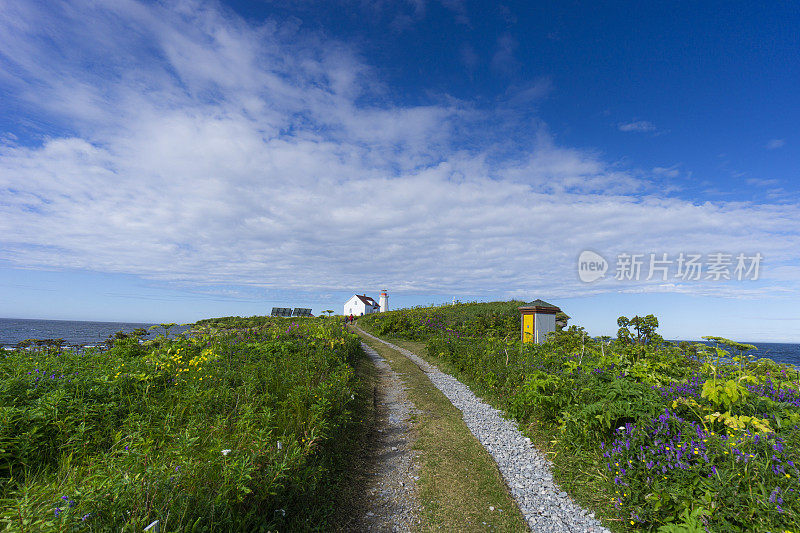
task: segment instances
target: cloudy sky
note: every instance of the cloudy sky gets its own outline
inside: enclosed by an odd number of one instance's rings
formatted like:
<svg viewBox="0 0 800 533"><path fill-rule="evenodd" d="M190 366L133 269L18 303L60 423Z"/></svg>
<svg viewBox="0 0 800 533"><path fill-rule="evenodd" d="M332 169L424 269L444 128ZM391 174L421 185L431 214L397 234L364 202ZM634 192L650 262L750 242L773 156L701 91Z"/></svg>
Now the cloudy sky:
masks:
<svg viewBox="0 0 800 533"><path fill-rule="evenodd" d="M800 10L796 3L667 3L508 3L449 0L161 2L79 0L59 2L0 0L0 317L184 322L209 316L266 314L274 306L338 310L352 293L389 290L392 308L458 300L544 299L559 305L592 334L612 334L619 314L654 313L661 319L663 334L676 339L720 334L743 340L800 341L800 104L796 92L800 73ZM605 276L587 283L578 274L578 256L589 249L606 261ZM681 261L692 256L702 270L688 277Z"/></svg>

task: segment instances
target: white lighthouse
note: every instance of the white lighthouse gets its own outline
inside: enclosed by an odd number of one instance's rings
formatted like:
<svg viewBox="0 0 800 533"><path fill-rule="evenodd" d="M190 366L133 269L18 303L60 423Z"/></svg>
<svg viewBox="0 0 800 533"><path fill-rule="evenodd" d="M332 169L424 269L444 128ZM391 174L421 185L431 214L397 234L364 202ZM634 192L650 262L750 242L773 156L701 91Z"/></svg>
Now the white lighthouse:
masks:
<svg viewBox="0 0 800 533"><path fill-rule="evenodd" d="M379 303L380 307L380 311L381 313L389 311L388 310L388 297L387 290L385 289L384 288L380 294Z"/></svg>

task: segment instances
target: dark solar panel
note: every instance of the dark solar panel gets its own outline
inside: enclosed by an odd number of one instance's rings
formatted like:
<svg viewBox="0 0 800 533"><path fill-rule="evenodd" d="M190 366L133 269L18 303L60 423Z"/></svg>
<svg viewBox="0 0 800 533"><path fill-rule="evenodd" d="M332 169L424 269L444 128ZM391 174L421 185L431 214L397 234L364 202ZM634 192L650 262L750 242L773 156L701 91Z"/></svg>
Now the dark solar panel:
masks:
<svg viewBox="0 0 800 533"><path fill-rule="evenodd" d="M295 308L293 314L294 317L311 317L311 311L313 311L309 308Z"/></svg>
<svg viewBox="0 0 800 533"><path fill-rule="evenodd" d="M285 308L273 307L272 310L271 316L282 317L291 317L292 315L292 308Z"/></svg>

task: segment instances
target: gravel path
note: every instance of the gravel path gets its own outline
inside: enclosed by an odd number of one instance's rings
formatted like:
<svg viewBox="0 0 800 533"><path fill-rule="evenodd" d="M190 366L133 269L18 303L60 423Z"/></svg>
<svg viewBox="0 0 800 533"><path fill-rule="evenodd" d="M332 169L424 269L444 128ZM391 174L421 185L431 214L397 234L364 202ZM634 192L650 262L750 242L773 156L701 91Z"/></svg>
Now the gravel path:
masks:
<svg viewBox="0 0 800 533"><path fill-rule="evenodd" d="M352 530L357 531L402 532L412 531L414 525L419 523L420 504L416 492L417 466L412 452L413 439L410 430L410 416L414 406L407 397L404 385L399 376L377 352L363 342L361 346L376 366L378 381L375 394L377 425L371 449L365 494L368 501L363 515L358 518Z"/></svg>
<svg viewBox="0 0 800 533"><path fill-rule="evenodd" d="M553 481L549 461L533 447L530 440L521 433L515 423L500 416L500 412L479 399L463 384L453 377L440 371L412 352L365 333L370 337L387 345L415 362L427 375L435 386L462 412L464 421L472 433L494 458L503 477L533 532L609 532L596 518L571 500Z"/></svg>

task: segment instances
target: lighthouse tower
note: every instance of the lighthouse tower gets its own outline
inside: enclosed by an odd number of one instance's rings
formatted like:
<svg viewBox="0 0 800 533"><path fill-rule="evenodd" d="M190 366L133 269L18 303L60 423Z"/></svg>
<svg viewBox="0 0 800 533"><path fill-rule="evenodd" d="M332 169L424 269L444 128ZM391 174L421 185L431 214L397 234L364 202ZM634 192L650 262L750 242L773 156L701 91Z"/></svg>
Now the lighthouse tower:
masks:
<svg viewBox="0 0 800 533"><path fill-rule="evenodd" d="M382 313L388 311L388 297L387 290L385 289L384 288L380 294L379 302L380 308L380 312Z"/></svg>

